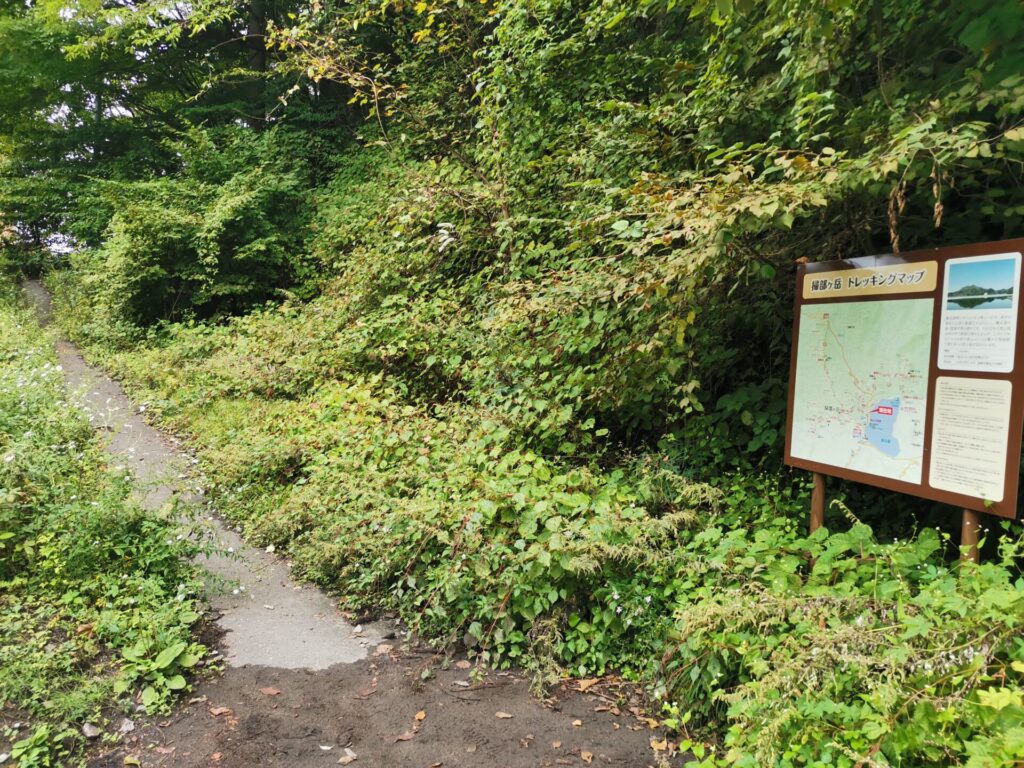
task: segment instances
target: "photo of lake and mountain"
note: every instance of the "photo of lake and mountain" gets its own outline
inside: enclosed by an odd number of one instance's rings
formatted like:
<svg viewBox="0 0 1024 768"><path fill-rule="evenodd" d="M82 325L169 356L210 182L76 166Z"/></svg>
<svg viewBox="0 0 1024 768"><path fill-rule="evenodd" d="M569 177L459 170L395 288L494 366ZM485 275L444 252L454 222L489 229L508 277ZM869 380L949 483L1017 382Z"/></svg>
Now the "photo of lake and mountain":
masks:
<svg viewBox="0 0 1024 768"><path fill-rule="evenodd" d="M1016 258L1011 258L978 261L965 261L961 263L950 263L946 288L946 310L1012 309L1014 305L1014 295L1016 287Z"/></svg>

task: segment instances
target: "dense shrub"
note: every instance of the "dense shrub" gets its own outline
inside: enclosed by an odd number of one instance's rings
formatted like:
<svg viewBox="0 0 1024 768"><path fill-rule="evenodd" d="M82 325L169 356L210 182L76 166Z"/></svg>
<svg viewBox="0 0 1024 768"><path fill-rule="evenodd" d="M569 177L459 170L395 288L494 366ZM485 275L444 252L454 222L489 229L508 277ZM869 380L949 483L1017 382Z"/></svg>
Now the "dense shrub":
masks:
<svg viewBox="0 0 1024 768"><path fill-rule="evenodd" d="M181 161L181 174L140 181L95 185L109 217L101 247L76 251L71 263L84 276L96 311L106 325L128 324L145 325L152 322L239 312L279 295L279 291L291 286L303 268L295 253L298 240L295 229L302 220L302 177L282 165L281 157L290 148L288 136L269 133L256 145L231 130L210 134L196 129L176 142Z"/></svg>
<svg viewBox="0 0 1024 768"><path fill-rule="evenodd" d="M1018 526L1002 541L997 559L980 567L954 568L945 563L940 535L930 528L908 541L881 544L866 525L856 523L848 532L797 539L768 528L751 535L711 528L701 534L712 545L694 573L713 573L713 586L680 607L677 645L666 657L666 687L675 700L668 707L693 724L709 717L728 722L720 763L744 766L966 765L972 767L1014 765L1024 757L1021 723L1024 712L1024 590L1018 573L1022 547Z"/></svg>

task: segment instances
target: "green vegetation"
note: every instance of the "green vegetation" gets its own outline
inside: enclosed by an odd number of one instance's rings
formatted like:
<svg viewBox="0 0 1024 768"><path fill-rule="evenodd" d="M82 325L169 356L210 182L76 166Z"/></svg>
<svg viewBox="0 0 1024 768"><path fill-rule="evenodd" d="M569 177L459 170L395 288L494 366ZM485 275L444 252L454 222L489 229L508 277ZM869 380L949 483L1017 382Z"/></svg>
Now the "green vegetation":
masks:
<svg viewBox="0 0 1024 768"><path fill-rule="evenodd" d="M20 768L68 764L83 747L82 725L89 723L101 728L120 711L130 715L137 701L150 713L168 710L173 692L188 687L182 674L198 664L204 649L193 641L192 625L198 620L194 575L186 560L197 550L170 520L140 510L129 498L129 479L106 463L105 456L86 414L66 400L63 377L52 355L52 336L39 328L31 311L16 307L13 290L4 287L0 302L0 631L0 705L6 725L21 721L20 729L7 728L0 741Z"/></svg>
<svg viewBox="0 0 1024 768"><path fill-rule="evenodd" d="M1019 236L1023 221L1024 10L1016 0L525 1L521 0L243 4L206 0L182 15L153 0L123 6L0 5L0 83L0 145L0 212L13 229L3 258L28 270L48 267L62 326L127 383L160 420L196 442L220 510L262 545L271 543L353 609L392 608L428 639L465 644L484 661L590 676L617 667L648 683L709 766L1005 766L1024 757L1019 524L988 536L987 565L959 579L950 510L853 486L836 489L851 511L831 509L826 533L805 537L806 480L780 466L795 262ZM69 258L43 259L39 247L59 235L74 247Z"/></svg>

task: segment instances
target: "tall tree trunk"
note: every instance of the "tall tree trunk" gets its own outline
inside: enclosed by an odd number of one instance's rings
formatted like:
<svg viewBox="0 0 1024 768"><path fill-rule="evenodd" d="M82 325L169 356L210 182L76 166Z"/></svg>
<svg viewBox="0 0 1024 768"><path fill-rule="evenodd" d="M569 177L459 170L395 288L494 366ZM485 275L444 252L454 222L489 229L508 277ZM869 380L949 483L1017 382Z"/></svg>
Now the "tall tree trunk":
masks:
<svg viewBox="0 0 1024 768"><path fill-rule="evenodd" d="M267 68L266 34L267 28L267 12L265 0L250 0L248 11L248 33L246 37L246 44L248 48L248 69L254 73L249 92L250 106L253 112L255 127L259 129L264 126L269 109L266 98L265 81L262 77Z"/></svg>
<svg viewBox="0 0 1024 768"><path fill-rule="evenodd" d="M104 111L104 102L102 90L102 80L97 86L94 95L94 125L95 137L93 145L93 155L95 160L99 160L102 154L102 131Z"/></svg>

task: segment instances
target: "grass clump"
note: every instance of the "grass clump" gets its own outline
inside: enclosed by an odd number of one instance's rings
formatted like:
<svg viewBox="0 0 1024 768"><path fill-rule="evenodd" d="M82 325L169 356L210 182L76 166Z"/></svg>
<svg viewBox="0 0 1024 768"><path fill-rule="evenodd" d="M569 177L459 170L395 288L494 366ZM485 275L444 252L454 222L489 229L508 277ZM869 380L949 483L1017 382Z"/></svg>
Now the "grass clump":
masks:
<svg viewBox="0 0 1024 768"><path fill-rule="evenodd" d="M39 327L32 313L17 304L13 290L6 286L0 294L0 720L4 725L0 746L20 768L63 764L80 759L84 740L80 727L87 722L101 727L118 713L133 714L137 705L151 713L167 710L174 691L188 687L184 675L199 662L204 648L195 642L193 628L199 618L194 568L188 563L197 546L181 535L173 519L143 510L130 497L130 479L110 466L85 412L66 397L63 375L53 356L53 336Z"/></svg>

